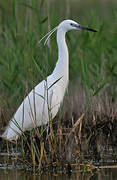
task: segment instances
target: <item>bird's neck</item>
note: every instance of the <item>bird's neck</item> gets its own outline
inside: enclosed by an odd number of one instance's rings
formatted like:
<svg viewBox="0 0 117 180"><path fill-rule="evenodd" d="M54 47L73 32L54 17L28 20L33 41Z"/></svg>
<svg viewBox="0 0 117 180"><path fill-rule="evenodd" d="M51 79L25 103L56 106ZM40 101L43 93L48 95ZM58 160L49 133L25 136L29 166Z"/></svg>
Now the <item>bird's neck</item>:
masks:
<svg viewBox="0 0 117 180"><path fill-rule="evenodd" d="M65 40L65 36L66 32L65 31L60 29L61 30L58 29L57 33L57 37L58 51L58 62L62 63L66 63L64 64L68 63L68 50L67 45Z"/></svg>
<svg viewBox="0 0 117 180"><path fill-rule="evenodd" d="M59 77L57 78L62 77L64 79L64 83L65 81L67 85L69 77L69 57L67 45L65 40L65 36L66 32L64 30L60 29L58 29L57 33L57 37L58 53L58 60L57 62L54 70L53 73L57 73L55 74Z"/></svg>

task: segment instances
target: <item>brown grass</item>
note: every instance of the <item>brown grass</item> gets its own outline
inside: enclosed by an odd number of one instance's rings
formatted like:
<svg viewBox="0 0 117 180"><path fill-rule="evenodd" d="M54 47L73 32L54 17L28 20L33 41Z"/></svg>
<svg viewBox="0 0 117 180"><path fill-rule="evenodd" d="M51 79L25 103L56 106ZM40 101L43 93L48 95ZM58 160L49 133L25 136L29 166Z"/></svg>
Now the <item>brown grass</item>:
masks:
<svg viewBox="0 0 117 180"><path fill-rule="evenodd" d="M106 90L101 94L99 94L91 99L87 104L86 99L86 95L81 86L77 86L71 91L72 95L69 97L66 95L62 108L62 115L58 113L57 117L46 126L42 135L41 130L40 128L30 135L32 136L26 134L26 140L24 140L22 148L18 150L23 152L24 156L24 160L26 160L35 167L38 165L38 170L40 171L49 169L53 169L59 167L65 167L69 169L69 164L77 163L81 163L87 161L87 154L90 160L100 161L100 159L104 158L106 153L108 153L110 149L116 149L117 147L117 103L112 101L108 95ZM6 108L5 111L1 110L1 116L0 120L1 124L1 129L4 123L6 125L6 120L9 116L8 117ZM21 141L18 141L19 146ZM116 153L114 158L117 158Z"/></svg>

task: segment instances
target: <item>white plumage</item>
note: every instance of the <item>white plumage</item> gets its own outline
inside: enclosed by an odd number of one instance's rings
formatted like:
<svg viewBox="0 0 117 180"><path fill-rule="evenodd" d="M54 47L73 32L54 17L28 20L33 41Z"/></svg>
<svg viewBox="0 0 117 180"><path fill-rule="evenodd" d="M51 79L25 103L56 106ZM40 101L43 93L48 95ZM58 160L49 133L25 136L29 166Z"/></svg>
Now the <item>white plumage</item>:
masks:
<svg viewBox="0 0 117 180"><path fill-rule="evenodd" d="M2 136L10 140L17 140L18 136L23 132L42 125L42 124L46 124L49 120L49 114L51 114L52 120L56 115L57 113L61 103L62 103L66 89L68 85L69 77L69 59L68 50L65 39L65 35L68 30L79 30L84 29L96 32L92 28L83 27L79 24L74 21L70 20L66 20L62 22L61 22L58 27L55 28L53 32L52 30L47 38L57 29L57 34L58 54L58 60L56 64L55 68L52 74L47 77L47 80L44 80L37 85L28 95L24 100L14 115Z"/></svg>

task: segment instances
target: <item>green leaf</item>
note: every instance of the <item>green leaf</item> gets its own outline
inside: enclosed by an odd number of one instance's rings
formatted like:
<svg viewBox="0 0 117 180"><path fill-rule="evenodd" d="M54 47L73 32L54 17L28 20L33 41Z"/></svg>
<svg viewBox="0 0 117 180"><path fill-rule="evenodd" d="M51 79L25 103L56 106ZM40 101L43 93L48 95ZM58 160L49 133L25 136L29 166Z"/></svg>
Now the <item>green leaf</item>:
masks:
<svg viewBox="0 0 117 180"><path fill-rule="evenodd" d="M94 91L93 96L97 95L100 90L105 86L107 82L105 82L102 84Z"/></svg>
<svg viewBox="0 0 117 180"><path fill-rule="evenodd" d="M48 19L48 17L46 17L39 23L41 24L45 23Z"/></svg>
<svg viewBox="0 0 117 180"><path fill-rule="evenodd" d="M53 85L54 87L54 83L55 84L64 76L61 77L54 82L47 90L49 90Z"/></svg>
<svg viewBox="0 0 117 180"><path fill-rule="evenodd" d="M45 78L45 76L43 72L40 68L36 61L34 59L34 62L38 71L42 77L44 80Z"/></svg>
<svg viewBox="0 0 117 180"><path fill-rule="evenodd" d="M27 7L32 10L36 10L34 11L38 12L38 9L33 7L33 6L30 5L26 3L20 3L20 4L25 6L26 7Z"/></svg>
<svg viewBox="0 0 117 180"><path fill-rule="evenodd" d="M41 0L40 8L41 7L42 8L45 2L45 0Z"/></svg>

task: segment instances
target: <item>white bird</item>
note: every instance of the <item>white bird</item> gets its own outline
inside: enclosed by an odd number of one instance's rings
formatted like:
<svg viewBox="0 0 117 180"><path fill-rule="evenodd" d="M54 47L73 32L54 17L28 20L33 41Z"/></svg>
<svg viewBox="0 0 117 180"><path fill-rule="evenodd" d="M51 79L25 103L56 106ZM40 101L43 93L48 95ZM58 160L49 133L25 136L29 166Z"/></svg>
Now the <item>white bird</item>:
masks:
<svg viewBox="0 0 117 180"><path fill-rule="evenodd" d="M10 121L5 131L2 136L2 137L7 139L10 140L17 140L18 138L24 131L29 130L42 125L47 124L47 123L51 117L52 120L56 115L63 100L66 89L68 85L69 79L69 57L67 45L65 39L65 35L67 31L72 30L87 30L91 31L96 32L96 31L90 28L81 26L81 25L72 20L65 20L58 25L58 26L48 33L47 34L44 38L47 37L46 42L54 31L57 30L57 34L58 56L58 60L56 64L55 68L51 75L48 76L46 80L44 80L37 85L27 96L23 101L16 112L13 117Z"/></svg>

